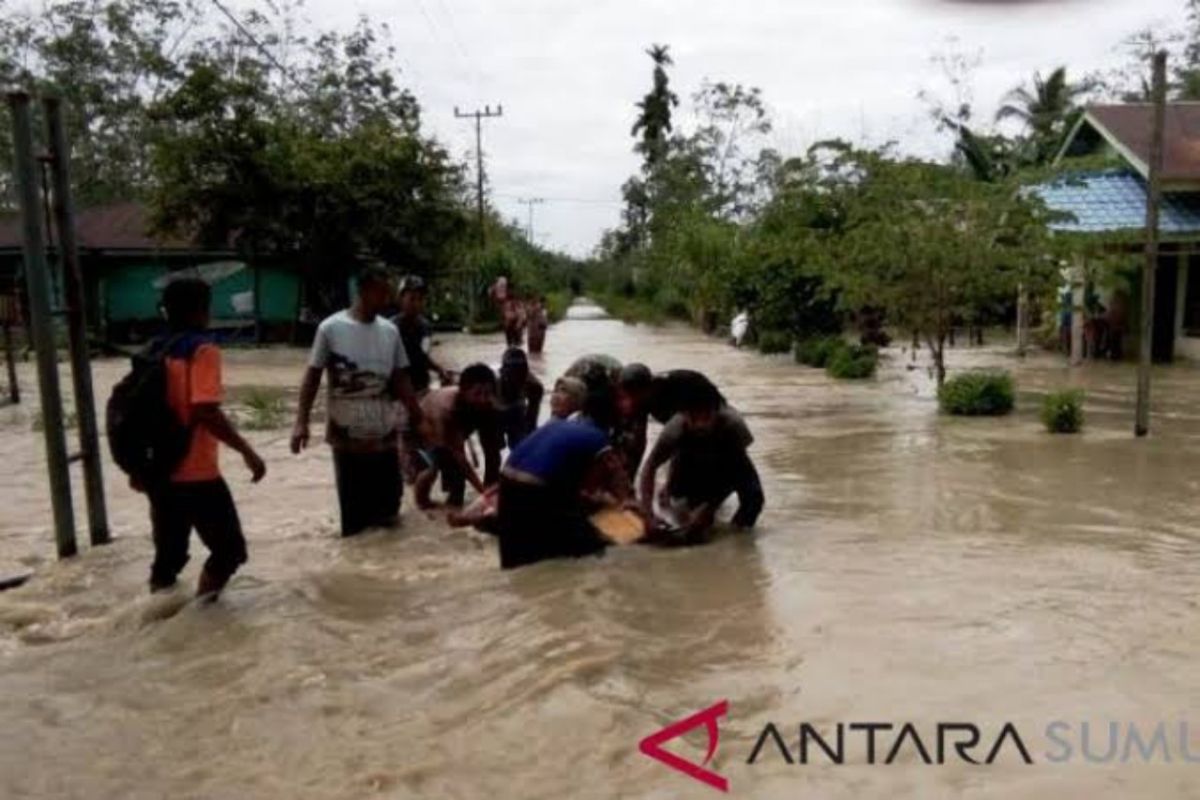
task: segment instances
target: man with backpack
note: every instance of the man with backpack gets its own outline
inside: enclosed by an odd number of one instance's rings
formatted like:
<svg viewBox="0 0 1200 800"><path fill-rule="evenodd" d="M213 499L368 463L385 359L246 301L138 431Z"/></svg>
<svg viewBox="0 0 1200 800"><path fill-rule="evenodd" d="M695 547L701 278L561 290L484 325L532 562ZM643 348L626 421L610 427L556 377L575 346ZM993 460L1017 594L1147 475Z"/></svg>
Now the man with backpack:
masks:
<svg viewBox="0 0 1200 800"><path fill-rule="evenodd" d="M169 282L162 296L169 332L135 360L134 371L115 390L109 404L108 423L110 442L116 462L130 474L131 487L147 494L150 505L155 555L150 578L151 592L172 588L188 559L189 538L193 527L210 553L198 580L197 596L216 596L247 557L246 545L235 504L218 465L218 445L223 443L240 453L256 484L267 473L263 460L239 434L222 409L221 353L205 334L209 321L211 289L203 280L188 278Z"/></svg>

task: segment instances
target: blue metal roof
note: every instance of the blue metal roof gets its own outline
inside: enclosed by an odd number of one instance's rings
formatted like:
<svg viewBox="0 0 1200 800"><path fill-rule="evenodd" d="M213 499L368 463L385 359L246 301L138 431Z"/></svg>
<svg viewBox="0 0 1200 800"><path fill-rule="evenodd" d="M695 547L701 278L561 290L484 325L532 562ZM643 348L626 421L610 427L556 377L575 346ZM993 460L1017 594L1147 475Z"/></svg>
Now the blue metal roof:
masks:
<svg viewBox="0 0 1200 800"><path fill-rule="evenodd" d="M1147 191L1145 183L1139 175L1126 171L1106 171L1073 175L1033 187L1034 191L1051 210L1070 213L1075 219L1052 222L1050 228L1060 231L1094 233L1144 229ZM1160 232L1164 234L1181 234L1200 233L1200 192L1164 193L1160 213Z"/></svg>

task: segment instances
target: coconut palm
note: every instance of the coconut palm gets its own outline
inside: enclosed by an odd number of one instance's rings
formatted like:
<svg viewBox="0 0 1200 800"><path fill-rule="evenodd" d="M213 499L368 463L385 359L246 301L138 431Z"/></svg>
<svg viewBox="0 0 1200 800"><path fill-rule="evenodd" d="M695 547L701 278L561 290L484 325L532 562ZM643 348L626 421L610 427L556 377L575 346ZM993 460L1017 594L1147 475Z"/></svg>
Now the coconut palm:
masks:
<svg viewBox="0 0 1200 800"><path fill-rule="evenodd" d="M1015 88L1006 95L1004 103L996 114L997 122L1012 119L1020 121L1029 131L1037 163L1045 163L1052 159L1064 137L1077 118L1080 112L1076 101L1090 89L1086 84L1073 84L1068 81L1065 67L1061 66L1054 70L1044 79L1040 73L1034 73L1032 87L1020 86Z"/></svg>
<svg viewBox="0 0 1200 800"><path fill-rule="evenodd" d="M678 96L670 90L666 67L673 65L668 46L655 44L646 51L654 63L652 90L637 104L640 112L631 132L634 137L641 136L637 149L644 156L648 170L653 168L665 156L667 147L667 134L672 130L671 109L679 104Z"/></svg>

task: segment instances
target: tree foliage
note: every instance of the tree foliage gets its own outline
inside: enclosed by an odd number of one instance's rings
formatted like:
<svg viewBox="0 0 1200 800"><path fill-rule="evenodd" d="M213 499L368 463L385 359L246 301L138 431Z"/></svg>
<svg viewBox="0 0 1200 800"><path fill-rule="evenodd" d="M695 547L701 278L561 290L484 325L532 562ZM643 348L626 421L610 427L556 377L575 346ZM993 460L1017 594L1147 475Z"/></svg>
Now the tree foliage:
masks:
<svg viewBox="0 0 1200 800"><path fill-rule="evenodd" d="M1034 292L1057 278L1056 244L1048 234L1048 213L1019 185L1018 172L1042 156L1032 155L1040 136L1060 135L1071 106L1060 101L1074 96L1062 73L1038 83L1027 106L1014 94L1011 114L1025 113L1030 125L1029 144L1015 143L998 134L976 134L967 124L972 118L965 87L953 112L942 112L941 124L959 136L959 157L947 164L898 156L890 147L867 149L840 142L820 143L800 157L784 158L764 144L772 125L759 91L734 84L706 81L693 97L696 122L691 130L675 130L654 168L635 178L646 202L648 239L641 250L621 249L627 230L610 233L599 255L609 282L605 289L643 297L670 313L686 315L708 328L746 308L763 340L814 341L839 332L848 320L882 320L899 331L920 336L929 349L939 384L945 376L945 350L953 327L1004 318L1015 303L1018 287ZM868 372L865 358L845 370Z"/></svg>
<svg viewBox="0 0 1200 800"><path fill-rule="evenodd" d="M478 252L468 229L469 205L461 167L422 126L420 101L404 86L387 28L363 17L347 31L314 29L302 20L302 0L283 0L242 16L237 24L213 24L191 0L52 0L37 15L23 15L0 0L0 87L55 94L64 99L78 206L134 199L148 204L156 230L194 237L209 245L234 248L247 256L278 255L303 268L326 303L334 302L348 272L367 259L432 276L480 269L489 257ZM508 246L522 238L487 209L495 249L508 251L524 274L556 260L535 246ZM0 166L0 208L12 207L11 164L7 157ZM9 125L0 126L0 149L8 149Z"/></svg>

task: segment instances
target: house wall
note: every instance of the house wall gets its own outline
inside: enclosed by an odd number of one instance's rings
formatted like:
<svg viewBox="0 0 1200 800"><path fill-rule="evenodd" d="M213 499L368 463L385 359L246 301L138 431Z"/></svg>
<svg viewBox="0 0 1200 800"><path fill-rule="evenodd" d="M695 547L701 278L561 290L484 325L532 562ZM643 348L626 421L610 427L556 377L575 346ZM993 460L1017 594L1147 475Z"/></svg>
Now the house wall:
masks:
<svg viewBox="0 0 1200 800"><path fill-rule="evenodd" d="M105 318L109 323L153 320L158 318L158 306L161 290L157 284L173 270L162 263L134 261L107 267L100 284ZM280 267L259 267L258 286L260 292L259 317L265 322L291 323L295 320L298 312L300 283L297 275ZM255 289L255 270L247 268L216 282L213 286L212 316L215 321L249 321L254 319L253 303L249 301Z"/></svg>
<svg viewBox="0 0 1200 800"><path fill-rule="evenodd" d="M1200 362L1200 256L1193 255L1183 257L1185 263L1181 263L1179 274L1179 304L1177 319L1176 355L1186 360Z"/></svg>

